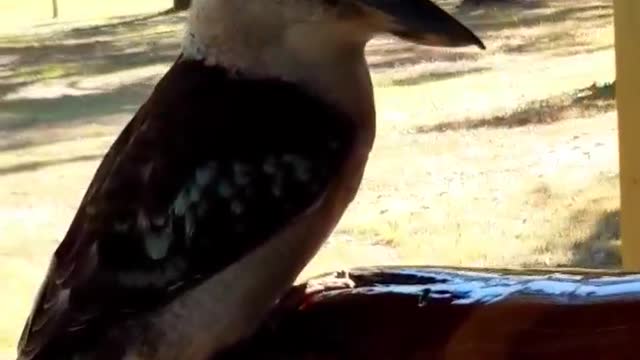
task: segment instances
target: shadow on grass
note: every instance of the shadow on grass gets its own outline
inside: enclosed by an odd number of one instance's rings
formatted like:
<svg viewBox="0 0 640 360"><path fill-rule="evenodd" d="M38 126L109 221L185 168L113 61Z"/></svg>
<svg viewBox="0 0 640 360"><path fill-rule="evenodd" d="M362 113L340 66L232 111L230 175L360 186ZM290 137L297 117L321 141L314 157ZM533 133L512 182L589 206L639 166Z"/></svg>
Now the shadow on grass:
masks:
<svg viewBox="0 0 640 360"><path fill-rule="evenodd" d="M596 31L613 24L613 6L611 0L588 0L577 2L570 2L562 0L532 1L521 0L510 4L505 3L498 5L495 1L485 6L459 6L454 14L487 41L489 49L496 47L500 52L509 53L542 53L547 52L551 55L562 56L598 51L609 47L592 41L590 36L582 37L577 35L589 29ZM513 36L524 31L523 36ZM493 36L496 31L501 34ZM495 46L490 45L494 42Z"/></svg>
<svg viewBox="0 0 640 360"><path fill-rule="evenodd" d="M30 85L34 82L32 81L19 81L17 82L4 84L0 83L0 105L2 102L1 98L2 100L5 96L18 90L23 87Z"/></svg>
<svg viewBox="0 0 640 360"><path fill-rule="evenodd" d="M495 67L494 62L484 60L496 54L521 55L566 56L599 51L609 49L613 46L607 38L591 35L591 29L595 32L612 24L613 16L611 1L599 0L587 0L580 2L568 2L564 0L531 1L525 0L498 4L494 3L484 6L457 6L459 2L447 0L437 2L482 38L488 48L484 52L474 48L454 49L425 47L388 37L384 41L374 42L366 49L370 67L375 72L394 71L399 68L407 69L410 74L414 67L426 67L426 71L417 71L414 78L408 76L397 84L415 84L431 80L426 72L437 72L437 68L447 66L455 68L462 64L475 63L473 68L490 70Z"/></svg>
<svg viewBox="0 0 640 360"><path fill-rule="evenodd" d="M619 245L620 233L620 210L613 210L602 213L594 225L591 233L583 239L578 239L572 249L573 258L571 262L568 266L586 268L616 269L621 267L621 257ZM581 217L579 213L573 217Z"/></svg>
<svg viewBox="0 0 640 360"><path fill-rule="evenodd" d="M61 159L50 160L42 161L33 161L10 166L6 167L0 167L0 176L25 172L33 171L48 167L79 162L91 161L101 159L103 156L103 154L95 154L93 155L87 155L77 156Z"/></svg>
<svg viewBox="0 0 640 360"><path fill-rule="evenodd" d="M134 110L143 98L143 94L152 85L140 82L128 88L117 88L87 95L29 96L12 100L9 96L45 80L62 82L73 78L112 74L149 65L165 64L174 60L179 50L184 13L176 14L160 13L139 17L115 17L107 24L64 30L54 28L42 35L22 35L0 38L0 130L7 139L7 133L47 124L71 124L94 121L99 117ZM412 85L426 81L439 80L490 70L492 65L479 62L484 52L426 48L398 41L380 42L369 48L367 53L373 71L382 71L429 63L424 67L419 66L392 80L392 85ZM545 24L576 18L589 19L604 16L611 6L591 0L558 6L559 0L549 0L556 5L546 5L535 8L488 10L452 9L457 1L445 0L444 5L466 24L482 34L497 30L539 26L546 35ZM540 122L553 118L552 110L541 110L545 107L556 108L555 114L574 106L550 99L551 104L538 104L539 118L523 109L522 113L494 119L472 120L470 127L497 126L508 123L513 125ZM538 43L551 47L565 44L557 41L549 44L542 40L515 45L524 47L513 51L542 51L524 45ZM19 142L4 142L5 149L15 147ZM453 127L465 128L465 124L447 124ZM423 132L444 131L436 129L422 129ZM554 33L547 36L558 36ZM447 128L446 124L439 127Z"/></svg>
<svg viewBox="0 0 640 360"><path fill-rule="evenodd" d="M29 136L24 136L24 134L9 134L8 138L0 140L0 151L7 151L20 150L43 145L50 145L67 141L79 138L76 136L63 134L59 132L54 135L49 134L36 136L32 134ZM117 131L112 131L107 134L106 132L98 132L98 134L82 135L82 139L85 140L97 138L102 138L106 136L112 136L117 135ZM1 131L0 133L0 137L7 137Z"/></svg>
<svg viewBox="0 0 640 360"><path fill-rule="evenodd" d="M75 95L66 95L49 98L35 98L0 101L0 150L14 150L53 143L68 140L78 135L72 132L67 133L63 130L84 124L111 125L119 125L130 120L148 94L152 86L152 82L148 80L124 86L116 87L107 91L98 91L94 93ZM59 129L54 136L50 134L52 129Z"/></svg>
<svg viewBox="0 0 640 360"><path fill-rule="evenodd" d="M105 116L120 113L129 113L133 115L148 93L151 83L142 82L131 85L116 87L107 91L99 91L76 95L62 95L51 98L43 97L0 101L0 132L14 131L44 125L55 125L61 123L74 123L85 120L94 121Z"/></svg>
<svg viewBox="0 0 640 360"><path fill-rule="evenodd" d="M475 50L456 50L432 48L416 45L387 36L378 41L374 42L367 47L367 62L373 74L385 74L384 78L389 79L385 83L392 85L413 85L429 81L444 80L450 78L492 69L490 65L478 61L482 55L480 51Z"/></svg>
<svg viewBox="0 0 640 360"><path fill-rule="evenodd" d="M521 9L532 9L539 8L544 6L548 6L548 2L545 0L462 0L456 8L457 10L468 11L472 11L481 10L490 7L514 8Z"/></svg>
<svg viewBox="0 0 640 360"><path fill-rule="evenodd" d="M418 133L434 133L459 130L470 130L484 128L512 128L530 125L551 124L574 116L587 117L597 114L610 111L615 109L615 82L612 82L580 89L572 93L558 96L539 101L535 101L528 103L508 114L476 119L471 119L460 121L438 123L434 125L420 126L414 130Z"/></svg>
<svg viewBox="0 0 640 360"><path fill-rule="evenodd" d="M147 26L150 21L165 17L166 16L181 13L173 8L169 8L159 12L141 16L133 16L129 15L112 17L110 22L105 24L81 27L71 30L75 33L82 33L108 30L125 26L137 25L142 23L143 26Z"/></svg>
<svg viewBox="0 0 640 360"><path fill-rule="evenodd" d="M14 149L65 140L61 137L43 136L37 139L32 136L25 140L23 132L53 126L73 126L89 123L102 123L113 120L116 114L119 121L128 120L148 94L156 80L151 73L158 70L150 66L170 64L178 56L184 14L171 15L170 10L146 16L112 18L108 24L76 28L69 30L53 27L50 32L28 35L18 35L0 38L0 150ZM136 73L136 78L132 79L118 72L143 68L151 70L148 77L146 72Z"/></svg>
<svg viewBox="0 0 640 360"><path fill-rule="evenodd" d="M409 86L431 81L440 81L463 76L480 73L491 70L491 67L477 66L470 67L456 70L456 69L433 70L429 69L421 71L406 71L411 75L406 77L394 78L390 81L391 85L400 86Z"/></svg>
<svg viewBox="0 0 640 360"><path fill-rule="evenodd" d="M477 61L483 54L478 51L470 51L442 49L425 47L409 43L387 36L381 38L387 41L372 44L367 49L367 55L369 66L373 71L378 71L387 70L400 67L405 67L423 63L444 62L453 63L461 61Z"/></svg>
<svg viewBox="0 0 640 360"><path fill-rule="evenodd" d="M181 38L180 34L183 15L169 15L167 11L142 17L129 17L125 20L102 25L79 28L68 30L55 28L45 34L19 35L0 38L0 104L0 109L5 108L2 98L28 85L46 80L63 80L70 77L84 77L108 74L143 66L162 64L173 61L178 54Z"/></svg>
<svg viewBox="0 0 640 360"><path fill-rule="evenodd" d="M33 45L18 45L0 46L0 57L12 59L0 67L0 85L27 81L32 82L54 79L61 79L73 76L89 76L106 74L141 66L158 64L168 62L176 58L179 49L178 40L171 30L164 30L157 33L142 36L137 39L128 39L124 37L114 37L109 40L97 40L77 41L73 39L66 39L59 42L54 41ZM171 40L165 42L164 37Z"/></svg>
<svg viewBox="0 0 640 360"><path fill-rule="evenodd" d="M472 7L466 6L459 6L453 14L462 20L475 31L482 32L510 30L535 27L543 27L573 19L580 19L585 21L609 18L613 10L613 3L609 0L587 0L579 2L566 2L562 0L551 0L526 3L521 1L513 4L503 4L499 6Z"/></svg>

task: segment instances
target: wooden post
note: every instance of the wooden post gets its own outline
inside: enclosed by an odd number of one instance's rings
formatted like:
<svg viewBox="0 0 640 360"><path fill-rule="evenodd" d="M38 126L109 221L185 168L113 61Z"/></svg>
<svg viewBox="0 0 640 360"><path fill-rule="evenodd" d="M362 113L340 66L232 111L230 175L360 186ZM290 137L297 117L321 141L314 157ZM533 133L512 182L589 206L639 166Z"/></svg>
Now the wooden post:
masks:
<svg viewBox="0 0 640 360"><path fill-rule="evenodd" d="M53 18L53 19L57 19L58 17L58 0L52 0Z"/></svg>
<svg viewBox="0 0 640 360"><path fill-rule="evenodd" d="M614 0L615 22L616 73L616 98L618 111L621 200L621 217L622 257L625 270L636 271L640 270L640 41L638 37L640 33L640 0Z"/></svg>

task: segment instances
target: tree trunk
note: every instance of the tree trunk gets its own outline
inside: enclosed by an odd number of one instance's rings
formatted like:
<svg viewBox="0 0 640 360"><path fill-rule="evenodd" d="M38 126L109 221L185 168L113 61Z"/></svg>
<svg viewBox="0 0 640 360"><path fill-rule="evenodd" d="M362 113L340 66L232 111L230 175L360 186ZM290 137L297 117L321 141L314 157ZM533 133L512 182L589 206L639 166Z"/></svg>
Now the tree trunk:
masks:
<svg viewBox="0 0 640 360"><path fill-rule="evenodd" d="M58 4L57 0L52 0L53 16L54 19L58 18Z"/></svg>
<svg viewBox="0 0 640 360"><path fill-rule="evenodd" d="M174 0L173 3L174 4L173 6L174 10L179 10L177 11L185 10L189 8L191 4L191 0Z"/></svg>

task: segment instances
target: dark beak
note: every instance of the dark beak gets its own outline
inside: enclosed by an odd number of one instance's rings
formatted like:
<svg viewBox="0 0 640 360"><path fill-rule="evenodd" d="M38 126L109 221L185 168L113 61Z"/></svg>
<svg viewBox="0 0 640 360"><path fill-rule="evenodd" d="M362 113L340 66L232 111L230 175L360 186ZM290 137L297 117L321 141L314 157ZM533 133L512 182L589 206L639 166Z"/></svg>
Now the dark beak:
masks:
<svg viewBox="0 0 640 360"><path fill-rule="evenodd" d="M388 20L390 28L390 33L403 39L426 46L451 47L476 46L484 50L485 46L480 38L464 25L440 7L429 0L357 0L362 4L371 9L383 13Z"/></svg>

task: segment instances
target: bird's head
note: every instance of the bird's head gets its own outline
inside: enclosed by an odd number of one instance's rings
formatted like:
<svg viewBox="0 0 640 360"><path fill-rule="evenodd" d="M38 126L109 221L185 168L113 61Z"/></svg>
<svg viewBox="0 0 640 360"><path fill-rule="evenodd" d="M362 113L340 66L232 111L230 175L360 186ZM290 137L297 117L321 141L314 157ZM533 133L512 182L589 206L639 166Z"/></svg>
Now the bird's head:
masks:
<svg viewBox="0 0 640 360"><path fill-rule="evenodd" d="M420 45L443 47L476 46L484 50L484 43L468 28L430 0L194 0L189 21L191 37L198 37L201 47L216 46L220 52L235 50L239 51L241 47L264 50L275 47L286 47L298 52L302 56L327 55L336 52L363 48L370 39L379 34L391 34Z"/></svg>
<svg viewBox="0 0 640 360"><path fill-rule="evenodd" d="M411 42L427 46L444 47L474 46L484 49L482 41L468 28L430 0L194 0L190 12L183 50L188 57L206 59L209 64L218 64L248 72L260 73L306 83L319 92L326 94L345 92L341 99L348 95L362 93L351 89L355 76L360 76L362 85L369 79L364 58L364 50L368 41L380 34L390 34Z"/></svg>

